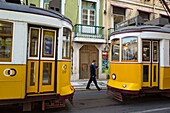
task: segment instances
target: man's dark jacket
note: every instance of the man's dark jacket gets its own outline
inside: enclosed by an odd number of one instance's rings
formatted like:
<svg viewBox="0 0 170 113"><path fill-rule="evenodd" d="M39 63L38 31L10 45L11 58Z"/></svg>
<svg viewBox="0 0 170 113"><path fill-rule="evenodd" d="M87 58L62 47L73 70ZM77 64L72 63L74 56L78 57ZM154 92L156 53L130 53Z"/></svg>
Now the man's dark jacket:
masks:
<svg viewBox="0 0 170 113"><path fill-rule="evenodd" d="M96 75L96 68L97 68L99 67L94 64L91 64L90 67L90 75L91 77L95 77Z"/></svg>

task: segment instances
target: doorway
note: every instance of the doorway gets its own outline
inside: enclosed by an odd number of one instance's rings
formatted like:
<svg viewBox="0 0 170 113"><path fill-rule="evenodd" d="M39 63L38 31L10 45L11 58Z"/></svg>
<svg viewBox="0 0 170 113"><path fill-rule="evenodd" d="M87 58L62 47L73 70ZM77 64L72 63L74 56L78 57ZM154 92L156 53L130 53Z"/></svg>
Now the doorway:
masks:
<svg viewBox="0 0 170 113"><path fill-rule="evenodd" d="M57 64L56 63L56 56L55 58L57 48L56 44L57 44L56 39L58 30L48 29L36 27L30 27L29 30L29 34L28 53L28 57L27 62L28 66L27 67L27 93L35 93L33 94L40 93L45 93L54 92L56 87L54 83L55 83L55 79L57 75L56 76L55 68Z"/></svg>
<svg viewBox="0 0 170 113"><path fill-rule="evenodd" d="M143 70L143 87L158 87L159 71L159 41L155 40L143 40L142 43L142 54Z"/></svg>
<svg viewBox="0 0 170 113"><path fill-rule="evenodd" d="M96 65L98 65L99 52L97 48L93 45L84 45L84 46L80 48L80 52L79 53L80 55L79 66L80 64L79 69L79 74L80 74L79 78L82 79L88 79L90 76L90 66L92 62L92 60L96 60ZM97 75L97 79L98 77L98 71L96 73Z"/></svg>

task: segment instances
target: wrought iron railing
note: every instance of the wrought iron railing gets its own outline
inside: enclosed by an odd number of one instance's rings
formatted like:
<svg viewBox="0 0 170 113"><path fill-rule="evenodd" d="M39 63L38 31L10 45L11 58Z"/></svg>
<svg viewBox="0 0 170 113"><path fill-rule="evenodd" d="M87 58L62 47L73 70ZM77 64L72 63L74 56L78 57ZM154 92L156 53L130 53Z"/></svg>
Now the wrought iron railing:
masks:
<svg viewBox="0 0 170 113"><path fill-rule="evenodd" d="M80 37L87 38L93 38L100 39L104 39L104 27L100 26L85 25L81 24L77 24L74 26L74 30L75 34L74 38L78 37L82 38Z"/></svg>

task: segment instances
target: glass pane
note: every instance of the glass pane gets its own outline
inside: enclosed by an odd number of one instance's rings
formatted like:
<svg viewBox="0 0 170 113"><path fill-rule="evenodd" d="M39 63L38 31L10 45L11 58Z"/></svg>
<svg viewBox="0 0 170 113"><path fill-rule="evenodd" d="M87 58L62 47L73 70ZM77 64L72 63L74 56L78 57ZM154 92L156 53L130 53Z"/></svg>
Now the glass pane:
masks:
<svg viewBox="0 0 170 113"><path fill-rule="evenodd" d="M71 37L71 31L69 29L65 28L64 28L63 32L64 30L63 36L64 34L63 38L63 42L62 51L62 57L65 58L70 58L70 54L71 48L70 49L71 45L71 41L70 43Z"/></svg>
<svg viewBox="0 0 170 113"><path fill-rule="evenodd" d="M52 63L43 63L43 79L42 84L45 85L51 85L52 71Z"/></svg>
<svg viewBox="0 0 170 113"><path fill-rule="evenodd" d="M123 38L122 42L123 40L122 45L122 53L123 51L122 56L122 60L137 60L137 54L138 56L137 49L137 38L133 38L129 37L127 38Z"/></svg>
<svg viewBox="0 0 170 113"><path fill-rule="evenodd" d="M39 29L31 29L31 33L30 42L30 56L33 57L37 57L38 55L38 48L39 34Z"/></svg>
<svg viewBox="0 0 170 113"><path fill-rule="evenodd" d="M95 6L95 3L94 2L90 2L86 1L88 2L84 1L82 3L82 7L85 8L93 8L94 10Z"/></svg>
<svg viewBox="0 0 170 113"><path fill-rule="evenodd" d="M55 32L53 31L44 31L43 47L43 56L47 56L46 57L48 56L53 57L54 55L53 56L54 50L54 44Z"/></svg>
<svg viewBox="0 0 170 113"><path fill-rule="evenodd" d="M157 62L158 58L158 42L153 42L153 61Z"/></svg>
<svg viewBox="0 0 170 113"><path fill-rule="evenodd" d="M8 22L4 22L0 21L0 61L9 61L11 60L12 48L12 37L13 33L12 35L13 29L13 24Z"/></svg>
<svg viewBox="0 0 170 113"><path fill-rule="evenodd" d="M31 68L30 72L31 70L30 75L30 86L35 86L36 72L36 63L35 62L31 62Z"/></svg>
<svg viewBox="0 0 170 113"><path fill-rule="evenodd" d="M143 57L143 61L150 61L150 42L143 42L143 50L142 57L143 55L142 59Z"/></svg>
<svg viewBox="0 0 170 113"><path fill-rule="evenodd" d="M143 82L148 82L149 78L148 79L149 71L149 66L148 65L144 65L143 68Z"/></svg>
<svg viewBox="0 0 170 113"><path fill-rule="evenodd" d="M119 60L120 48L120 43L119 39L114 39L112 43L112 60Z"/></svg>
<svg viewBox="0 0 170 113"><path fill-rule="evenodd" d="M0 36L0 58L10 58L11 56L12 40L12 37L4 36Z"/></svg>
<svg viewBox="0 0 170 113"><path fill-rule="evenodd" d="M0 34L12 34L12 24L10 23L0 22Z"/></svg>

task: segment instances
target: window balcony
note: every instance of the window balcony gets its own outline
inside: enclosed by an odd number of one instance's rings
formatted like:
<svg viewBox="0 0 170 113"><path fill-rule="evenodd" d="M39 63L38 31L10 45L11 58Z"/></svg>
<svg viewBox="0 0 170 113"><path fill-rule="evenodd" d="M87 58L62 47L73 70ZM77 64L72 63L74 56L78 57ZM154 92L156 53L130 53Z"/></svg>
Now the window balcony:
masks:
<svg viewBox="0 0 170 113"><path fill-rule="evenodd" d="M104 27L100 26L85 25L81 24L77 24L74 26L74 30L75 34L74 37L74 41L77 40L77 41L83 39L85 41L89 40L93 40L93 42L95 38L97 40L98 38L98 41L103 41L104 39L104 33L103 35L104 31Z"/></svg>

